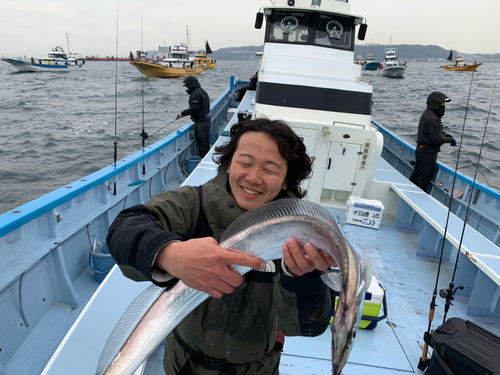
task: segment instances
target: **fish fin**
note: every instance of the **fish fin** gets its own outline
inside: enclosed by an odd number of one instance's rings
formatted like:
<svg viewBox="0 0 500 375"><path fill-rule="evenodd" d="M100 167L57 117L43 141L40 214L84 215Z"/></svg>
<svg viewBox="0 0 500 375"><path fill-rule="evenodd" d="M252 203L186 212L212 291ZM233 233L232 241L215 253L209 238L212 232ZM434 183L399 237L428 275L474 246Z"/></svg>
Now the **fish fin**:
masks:
<svg viewBox="0 0 500 375"><path fill-rule="evenodd" d="M221 243L242 231L271 219L286 216L295 216L300 215L309 216L324 222L333 227L337 227L336 221L331 213L325 208L317 204L310 201L293 198L287 198L271 202L260 206L246 212L233 222L225 231L221 239Z"/></svg>
<svg viewBox="0 0 500 375"><path fill-rule="evenodd" d="M159 287L153 284L140 293L136 298L127 308L111 333L104 347L99 360L96 375L104 374L122 347L141 319L161 294L172 288Z"/></svg>
<svg viewBox="0 0 500 375"><path fill-rule="evenodd" d="M325 271L320 276L323 282L331 289L335 291L340 293L342 289L342 275L340 272L332 271Z"/></svg>

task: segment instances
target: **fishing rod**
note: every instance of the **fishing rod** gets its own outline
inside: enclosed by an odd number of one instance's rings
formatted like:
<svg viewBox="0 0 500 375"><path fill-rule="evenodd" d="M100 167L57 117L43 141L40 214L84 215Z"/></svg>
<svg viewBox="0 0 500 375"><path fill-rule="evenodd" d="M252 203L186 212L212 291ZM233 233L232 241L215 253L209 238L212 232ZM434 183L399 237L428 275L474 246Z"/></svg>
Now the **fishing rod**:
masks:
<svg viewBox="0 0 500 375"><path fill-rule="evenodd" d="M114 166L116 169L117 163L117 97L118 75L118 58L116 58L115 61L115 99L114 104L115 102L114 134ZM116 43L116 49L115 56L118 57L118 41L119 9L119 0L117 0L117 20ZM113 195L116 195L116 181L114 181Z"/></svg>
<svg viewBox="0 0 500 375"><path fill-rule="evenodd" d="M475 184L478 170L483 148L490 115L492 107L497 81L495 83L493 91L487 118L483 134L482 142L480 148L479 154L473 181L470 192L468 204L463 227L460 240L452 276L448 289L444 289L440 290L440 296L446 299L444 312L443 323L444 323L450 306L455 294L458 289L465 289L461 285L456 288L454 286L454 280L458 264L460 252L468 220L469 220L469 213Z"/></svg>
<svg viewBox="0 0 500 375"><path fill-rule="evenodd" d="M478 167L478 166L465 152L461 151L462 154L472 163L474 167L476 167L478 172L482 175L485 180L485 181L489 186L490 184L486 177L483 173ZM487 166L486 167L489 169Z"/></svg>
<svg viewBox="0 0 500 375"><path fill-rule="evenodd" d="M144 64L142 64L141 90L142 102L142 131L140 135L142 139L142 146L144 152L145 145L145 141L148 137L148 135L145 131L144 114ZM141 51L143 51L143 8L141 8ZM145 168L145 164L144 162L142 170L142 174L145 175L146 173Z"/></svg>
<svg viewBox="0 0 500 375"><path fill-rule="evenodd" d="M428 342L430 338L431 326L433 321L436 305L437 307L436 300L438 293L438 286L445 243L451 210L452 201L457 175L458 167L460 156L460 151L462 147L464 133L472 86L474 73L473 71L472 73L467 102L459 147L459 151L457 155L454 177L451 190L446 221L438 265L438 268L435 285L430 305L429 316L429 321L427 330L424 334L424 344L423 353L418 365L418 368L423 371L428 367L429 363L427 359L428 349Z"/></svg>

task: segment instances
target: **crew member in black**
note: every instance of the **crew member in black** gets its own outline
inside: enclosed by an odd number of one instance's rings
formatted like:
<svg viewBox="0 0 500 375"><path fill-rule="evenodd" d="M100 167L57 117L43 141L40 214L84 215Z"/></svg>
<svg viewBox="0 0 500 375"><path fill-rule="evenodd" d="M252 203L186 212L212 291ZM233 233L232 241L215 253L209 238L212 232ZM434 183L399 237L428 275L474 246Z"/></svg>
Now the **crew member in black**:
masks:
<svg viewBox="0 0 500 375"><path fill-rule="evenodd" d="M177 118L181 118L190 114L192 120L195 124L195 136L199 151L199 155L203 158L208 152L210 148L209 139L209 133L211 125L210 102L209 97L205 90L202 89L200 84L196 78L192 76L188 76L183 80L184 86L187 87L186 93L190 94L189 103L189 108L184 110L178 114Z"/></svg>
<svg viewBox="0 0 500 375"><path fill-rule="evenodd" d="M412 174L409 180L426 192L434 173L438 152L440 152L440 146L444 143L449 143L453 146L456 146L456 141L450 134L444 133L441 119L445 112L445 103L452 100L438 90L430 94L427 99L427 108L421 116L418 127L418 132L417 145L415 153L416 163Z"/></svg>
<svg viewBox="0 0 500 375"><path fill-rule="evenodd" d="M238 98L235 100L238 102L240 102L243 98L247 90L255 91L257 87L258 77L258 72L256 72L254 76L250 79L250 84L245 86L244 87L240 89Z"/></svg>

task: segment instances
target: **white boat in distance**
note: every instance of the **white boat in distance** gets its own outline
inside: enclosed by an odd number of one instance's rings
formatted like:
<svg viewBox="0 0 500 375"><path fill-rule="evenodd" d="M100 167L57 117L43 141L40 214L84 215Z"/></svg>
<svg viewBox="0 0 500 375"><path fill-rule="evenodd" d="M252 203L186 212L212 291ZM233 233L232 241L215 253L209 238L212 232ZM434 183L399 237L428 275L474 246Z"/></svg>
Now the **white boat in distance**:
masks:
<svg viewBox="0 0 500 375"><path fill-rule="evenodd" d="M404 78L407 68L406 63L398 60L396 53L396 49L390 47L385 49L385 56L382 71L382 76L392 78Z"/></svg>
<svg viewBox="0 0 500 375"><path fill-rule="evenodd" d="M66 72L76 70L83 68L85 61L84 59L76 59L65 52L62 47L56 46L49 52L47 58L38 58L36 59L32 57L29 60L25 58L24 59L18 58L6 58L2 57L1 60L10 64L16 68L20 72Z"/></svg>

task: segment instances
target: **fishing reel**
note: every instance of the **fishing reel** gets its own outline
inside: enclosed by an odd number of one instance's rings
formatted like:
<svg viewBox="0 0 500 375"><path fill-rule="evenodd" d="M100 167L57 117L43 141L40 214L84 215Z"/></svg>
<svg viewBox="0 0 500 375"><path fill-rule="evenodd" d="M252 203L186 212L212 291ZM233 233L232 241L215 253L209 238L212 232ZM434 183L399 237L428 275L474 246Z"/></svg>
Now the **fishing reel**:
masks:
<svg viewBox="0 0 500 375"><path fill-rule="evenodd" d="M458 287L454 288L454 284L450 283L448 289L441 289L439 292L440 297L446 299L445 308L445 313L447 313L450 306L451 304L458 289L463 290L465 286L459 285Z"/></svg>

